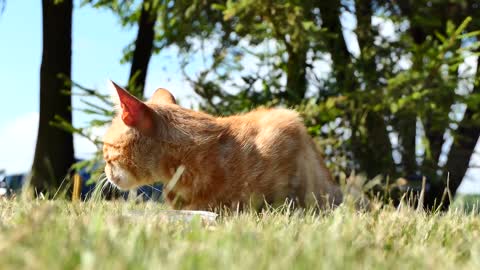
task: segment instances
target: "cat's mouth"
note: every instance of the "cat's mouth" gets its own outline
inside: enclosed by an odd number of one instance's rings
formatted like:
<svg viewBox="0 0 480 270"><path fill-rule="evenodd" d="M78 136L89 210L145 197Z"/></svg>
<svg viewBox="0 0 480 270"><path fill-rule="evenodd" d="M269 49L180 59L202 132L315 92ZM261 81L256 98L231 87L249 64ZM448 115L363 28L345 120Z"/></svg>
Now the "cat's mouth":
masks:
<svg viewBox="0 0 480 270"><path fill-rule="evenodd" d="M120 185L121 181L122 183L121 178L112 176L113 177L108 177L109 181L116 186L120 188L121 188L121 183Z"/></svg>
<svg viewBox="0 0 480 270"><path fill-rule="evenodd" d="M136 186L136 182L131 173L124 169L119 166L111 165L106 164L105 171L108 181L121 190L128 190L133 188Z"/></svg>

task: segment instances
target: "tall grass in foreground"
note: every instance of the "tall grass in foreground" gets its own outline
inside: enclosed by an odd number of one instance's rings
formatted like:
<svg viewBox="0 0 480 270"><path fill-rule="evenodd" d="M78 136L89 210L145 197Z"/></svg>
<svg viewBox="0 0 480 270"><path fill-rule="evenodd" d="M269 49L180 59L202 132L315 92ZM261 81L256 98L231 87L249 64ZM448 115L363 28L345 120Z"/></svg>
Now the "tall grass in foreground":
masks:
<svg viewBox="0 0 480 270"><path fill-rule="evenodd" d="M64 201L44 201L0 200L0 269L234 269L461 269L480 269L480 217L454 210L443 213L427 213L407 207L397 209L392 207L374 208L368 212L360 212L347 205L315 215L310 213L269 210L263 212L225 213L220 216L216 224L206 225L196 219L190 222L168 222L158 218L157 213L165 208L162 204L94 201L83 203L72 203ZM127 213L144 209L144 215L133 217Z"/></svg>

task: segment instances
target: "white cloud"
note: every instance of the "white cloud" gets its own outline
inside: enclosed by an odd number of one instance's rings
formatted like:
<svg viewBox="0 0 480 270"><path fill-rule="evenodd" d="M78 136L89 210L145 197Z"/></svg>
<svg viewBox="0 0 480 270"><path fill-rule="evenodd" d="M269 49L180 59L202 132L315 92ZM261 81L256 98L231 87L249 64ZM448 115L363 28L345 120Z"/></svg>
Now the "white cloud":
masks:
<svg viewBox="0 0 480 270"><path fill-rule="evenodd" d="M343 11L340 16L341 22L343 29L343 34L347 48L350 53L356 57L359 57L360 53L360 48L358 42L357 37L354 31L357 25L357 21L355 16L351 12L345 11Z"/></svg>
<svg viewBox="0 0 480 270"><path fill-rule="evenodd" d="M377 16L373 16L372 19L372 25L378 27L379 35L385 38L386 38L391 41L398 40L399 37L397 33L395 33L395 25L393 21L392 20Z"/></svg>
<svg viewBox="0 0 480 270"><path fill-rule="evenodd" d="M477 62L478 56L474 55L467 55L465 58L464 63L460 64L459 69L459 74L466 76L474 76L476 72L477 66Z"/></svg>
<svg viewBox="0 0 480 270"><path fill-rule="evenodd" d="M0 129L0 169L5 169L7 173L21 173L29 170L33 161L38 125L38 120L39 116L38 112L31 112L13 119L7 123L4 127Z"/></svg>
<svg viewBox="0 0 480 270"><path fill-rule="evenodd" d="M462 194L480 194L480 186L479 179L478 177L480 173L478 169L473 170L469 169L470 173L468 173L457 190L457 193Z"/></svg>
<svg viewBox="0 0 480 270"><path fill-rule="evenodd" d="M92 157L93 155L97 150L96 146L89 140L79 135L75 134L74 137L74 142L75 156L80 159L87 159ZM95 127L90 129L90 137L93 139L101 139L105 133L106 131L106 127Z"/></svg>
<svg viewBox="0 0 480 270"><path fill-rule="evenodd" d="M470 167L467 171L465 176L462 182L457 191L459 193L464 193L462 194L471 193L480 193L480 154L479 156L480 150L480 140L476 143L475 151L471 158L470 163Z"/></svg>
<svg viewBox="0 0 480 270"><path fill-rule="evenodd" d="M36 142L39 116L39 112L30 112L13 119L0 128L0 170L5 169L7 174L24 173L30 170L33 160ZM74 144L76 157L81 158L90 158L97 148L88 140L77 135L74 135ZM92 135L99 137L103 136L106 128L94 128L92 131Z"/></svg>

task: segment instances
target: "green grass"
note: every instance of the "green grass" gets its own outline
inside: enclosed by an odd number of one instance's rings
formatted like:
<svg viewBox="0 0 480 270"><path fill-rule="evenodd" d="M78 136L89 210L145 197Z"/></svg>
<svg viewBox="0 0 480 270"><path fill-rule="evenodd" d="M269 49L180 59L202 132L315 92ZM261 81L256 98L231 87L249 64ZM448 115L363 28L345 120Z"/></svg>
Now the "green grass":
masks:
<svg viewBox="0 0 480 270"><path fill-rule="evenodd" d="M471 212L473 211L477 213L480 213L480 195L476 194L460 194L455 197L455 200L453 206L456 208L464 209L466 211Z"/></svg>
<svg viewBox="0 0 480 270"><path fill-rule="evenodd" d="M38 201L28 202L0 200L0 269L233 269L448 269L480 269L480 216L454 211L445 213L429 214L407 208L399 210L389 207L361 213L344 206L320 215L269 211L258 214L250 212L239 214L227 214L220 216L216 224L206 225L196 219L190 222L169 222L154 217L164 206L157 204L136 204L125 202L107 202L73 203L62 201ZM145 209L149 214L135 218L128 215L131 211Z"/></svg>

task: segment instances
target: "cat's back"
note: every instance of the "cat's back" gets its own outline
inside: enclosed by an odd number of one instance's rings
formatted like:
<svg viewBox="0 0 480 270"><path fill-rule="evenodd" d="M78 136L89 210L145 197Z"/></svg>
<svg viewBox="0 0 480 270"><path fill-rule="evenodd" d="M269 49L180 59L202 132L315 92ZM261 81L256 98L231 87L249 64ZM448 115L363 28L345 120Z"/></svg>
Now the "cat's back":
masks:
<svg viewBox="0 0 480 270"><path fill-rule="evenodd" d="M239 173L236 178L248 182L263 194L268 194L280 198L291 197L300 199L302 205L308 201L307 194L314 195L316 199L323 198L326 194L330 194L336 203L341 201L339 190L334 184L321 156L307 130L300 116L296 111L281 108L277 109L258 109L248 113L220 119L229 126L230 136L230 143L225 145L237 145L233 160L235 165L231 170Z"/></svg>
<svg viewBox="0 0 480 270"><path fill-rule="evenodd" d="M228 124L231 128L236 129L239 133L244 132L253 132L257 133L264 132L274 132L282 130L287 131L291 129L303 129L304 127L302 120L296 111L287 109L280 108L268 109L261 108L244 114L222 118L221 121ZM277 135L273 133L272 135Z"/></svg>
<svg viewBox="0 0 480 270"><path fill-rule="evenodd" d="M222 119L229 127L229 131L232 136L236 138L238 142L246 148L253 148L261 155L265 157L271 156L273 158L291 158L290 155L297 151L311 139L308 135L302 120L297 112L292 110L280 108L268 109L261 108L245 114L228 117Z"/></svg>

